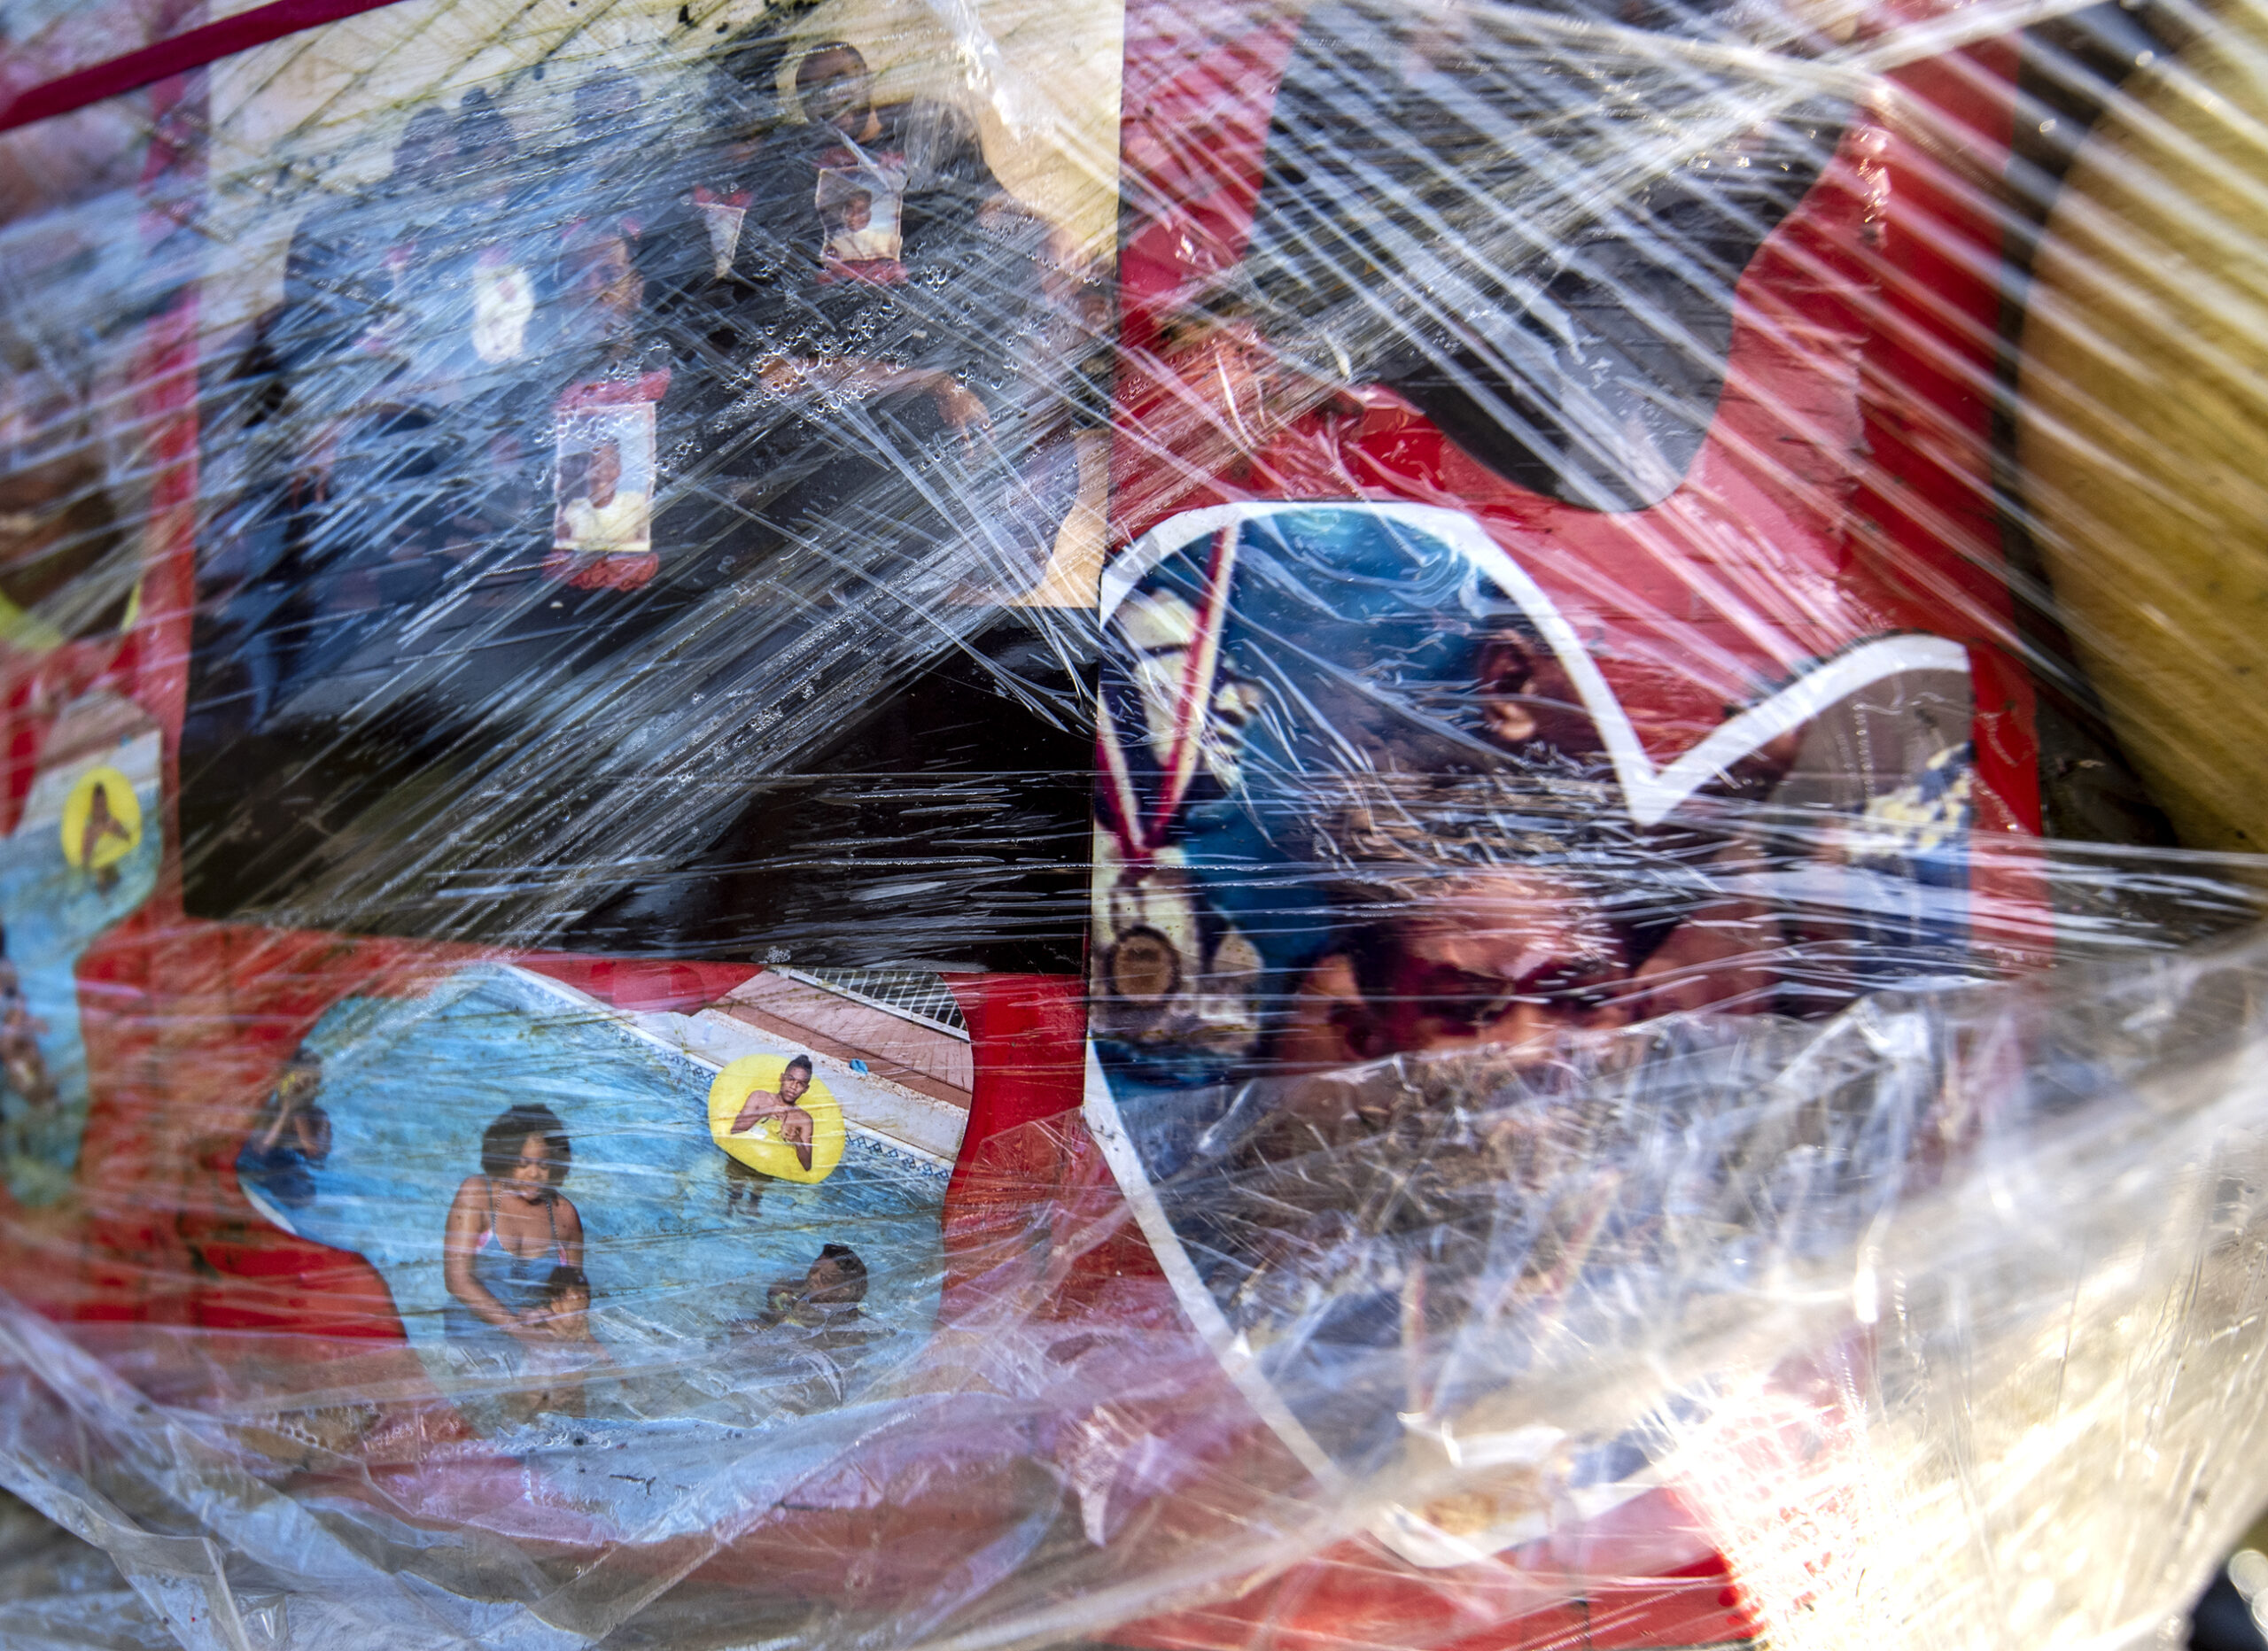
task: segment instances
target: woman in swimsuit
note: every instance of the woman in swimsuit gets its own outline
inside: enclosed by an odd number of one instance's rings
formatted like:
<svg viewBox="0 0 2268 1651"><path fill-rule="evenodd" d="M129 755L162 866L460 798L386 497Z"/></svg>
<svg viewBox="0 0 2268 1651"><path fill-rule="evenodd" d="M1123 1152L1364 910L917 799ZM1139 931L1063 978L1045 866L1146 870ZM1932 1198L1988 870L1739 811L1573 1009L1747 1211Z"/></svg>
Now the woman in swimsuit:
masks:
<svg viewBox="0 0 2268 1651"><path fill-rule="evenodd" d="M548 1285L555 1268L582 1267L584 1233L576 1206L557 1190L571 1163L571 1144L560 1120L547 1106L529 1105L513 1107L484 1131L480 1172L463 1181L448 1212L445 1234L446 1325L450 1345L470 1362L499 1364L506 1371L519 1368L521 1343L539 1333L549 1310Z"/></svg>

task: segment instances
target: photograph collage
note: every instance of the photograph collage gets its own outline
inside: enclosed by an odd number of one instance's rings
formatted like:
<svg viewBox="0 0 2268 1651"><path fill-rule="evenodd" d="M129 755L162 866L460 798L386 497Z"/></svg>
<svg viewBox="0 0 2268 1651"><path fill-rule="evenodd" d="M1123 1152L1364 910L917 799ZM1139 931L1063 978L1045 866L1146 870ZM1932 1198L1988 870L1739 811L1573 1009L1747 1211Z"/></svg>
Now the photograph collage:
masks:
<svg viewBox="0 0 2268 1651"><path fill-rule="evenodd" d="M2024 328L2061 324L2051 202L2095 114L2039 98L2067 35L1964 8L1548 0L0 0L0 1491L132 1559L133 1588L190 1651L1754 1651L1782 1562L1861 1504L1833 1472L1962 1472L1970 1458L1913 1441L1995 1381L2039 1426L2122 1425L2066 1322L2220 1323L2268 1287L2235 1277L2251 1172L2167 1166L2071 1192L2156 1122L2194 1145L2261 1002L2237 929L2259 914L2242 829L2202 832L2082 667L2110 634L2054 602L2093 540L2054 518L2102 478L2023 493L2024 455L2085 424L2026 425ZM2168 1394L2248 1357L2224 1328L2169 1356ZM2192 520L2131 465L2117 473L2166 535ZM2215 1258L2177 1314L2150 1294L2195 1252ZM2137 75L2147 3L2097 27Z"/></svg>
<svg viewBox="0 0 2268 1651"><path fill-rule="evenodd" d="M876 1369L914 1365L937 1311L943 1204L982 1062L951 984L1003 971L1085 980L1095 1065L1085 1113L1183 1305L1208 1339L1277 1348L1238 1377L1297 1454L1344 1467L1382 1447L1433 1366L1402 1298L1425 1276L1444 1316L1502 1257L1410 1270L1354 1218L1381 1190L1306 1176L1305 1158L1411 1125L1345 1073L1472 1062L1520 1086L1590 1039L1664 1020L1700 1053L1898 982L1965 979L1976 701L1967 644L1917 632L1821 575L1746 620L1697 570L1722 495L1749 486L1725 430L1768 387L1840 370L1815 348L1774 351L1690 248L1757 268L1837 220L1852 112L1799 101L1762 126L1771 176L1692 177L1552 275L1528 345L1480 346L1343 280L1409 226L1344 209L1378 167L1439 180L1429 208L1459 229L1442 302L1503 307L1521 244L1505 213L1558 175L1464 166L1501 120L1581 120L1581 89L1544 81L1490 113L1456 98L1525 49L1358 4L1317 6L1220 43L1281 63L1275 102L1240 109L1167 17L992 5L983 75L955 70L936 14L874 0L714 11L548 0L507 27L488 0L409 0L229 58L164 91L131 246L89 205L84 253L194 365L134 438L194 448L193 584L174 794L94 789L74 874L119 883L120 806L175 820L186 918L435 949L411 988L354 979L283 1043L231 1171L263 1222L369 1263L426 1376L490 1433L563 1415L720 1426L846 1401ZM1603 621L1514 509L1555 509L1605 545L1665 543L1651 610ZM548 958L696 960L701 987L627 1008ZM1122 152L1121 77L1158 73L1146 120L1199 110L1223 135ZM1464 505L1394 477L1414 414L1464 468ZM51 1080L12 1060L25 1174L67 1173L76 1149L37 1149ZM1426 1177L1489 1184L1501 1142L1424 1151ZM1259 184L1192 213L1204 166ZM1332 1289L1317 1323L1309 1285L1342 1262L1383 1283ZM1329 441L1339 480L1301 479L1301 456ZM82 529L74 591L113 550ZM1419 106L1415 146L1371 149ZM1695 647L1689 681L1644 658ZM1643 271L1662 306L1617 298Z"/></svg>
<svg viewBox="0 0 2268 1651"><path fill-rule="evenodd" d="M890 0L715 8L412 0L247 50L91 113L0 138L56 195L2 230L11 534L0 625L27 660L40 738L0 856L0 1172L17 1206L69 1210L133 1038L83 983L154 934L308 936L331 951L320 992L198 1058L227 1144L185 1136L249 1209L190 1246L199 1263L276 1238L352 1264L330 1319L408 1351L396 1397L255 1430L284 1453L363 1449L438 1397L469 1439L541 1458L572 1433L594 1452L676 1429L653 1472L699 1481L725 1442L808 1430L911 1381L940 1314L944 1200L976 1084L959 981L1076 969L1091 790L1088 619L1102 552L1121 24L1115 7L987 6L1002 52L983 94L946 62L938 18ZM134 132L135 164L72 171L80 128ZM652 1492L596 1475L597 1515L633 1523ZM136 651L178 634L186 667L155 692Z"/></svg>

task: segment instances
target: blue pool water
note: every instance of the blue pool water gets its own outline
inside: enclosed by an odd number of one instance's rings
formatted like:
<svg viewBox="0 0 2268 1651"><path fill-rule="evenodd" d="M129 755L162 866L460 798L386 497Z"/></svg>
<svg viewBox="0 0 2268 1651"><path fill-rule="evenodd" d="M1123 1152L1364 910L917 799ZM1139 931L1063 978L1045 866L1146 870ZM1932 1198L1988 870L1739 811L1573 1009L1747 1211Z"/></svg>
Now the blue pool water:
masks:
<svg viewBox="0 0 2268 1651"><path fill-rule="evenodd" d="M136 911L155 886L162 846L158 792L154 785L136 789L145 826L137 846L102 880L67 864L54 817L27 818L11 836L0 840L0 925L4 925L6 957L18 972L26 1008L41 1026L35 1039L56 1093L56 1105L40 1109L0 1085L0 1172L17 1201L35 1206L51 1204L69 1190L89 1110L88 1074L79 1006L78 961L94 940Z"/></svg>
<svg viewBox="0 0 2268 1651"><path fill-rule="evenodd" d="M332 1120L334 1147L315 1174L315 1201L288 1216L302 1236L363 1255L387 1281L412 1344L438 1378L446 1379L442 1239L446 1211L464 1177L477 1171L482 1129L512 1105L540 1101L562 1117L573 1144L573 1168L563 1189L584 1221L595 1331L625 1371L649 1374L609 1385L619 1417L714 1415L761 1422L765 1384L745 1380L749 1360L729 1350L726 1325L763 1310L767 1283L801 1277L824 1243L847 1243L868 1266L871 1343L854 1368L860 1386L919 1349L935 1323L941 1264L940 1211L948 1171L854 1132L838 1170L817 1186L772 1183L755 1218L726 1213L723 1164L705 1121L709 1070L600 1009L514 970L485 965L465 969L419 1000L346 999L323 1017L307 1041L326 1061L320 1102Z"/></svg>

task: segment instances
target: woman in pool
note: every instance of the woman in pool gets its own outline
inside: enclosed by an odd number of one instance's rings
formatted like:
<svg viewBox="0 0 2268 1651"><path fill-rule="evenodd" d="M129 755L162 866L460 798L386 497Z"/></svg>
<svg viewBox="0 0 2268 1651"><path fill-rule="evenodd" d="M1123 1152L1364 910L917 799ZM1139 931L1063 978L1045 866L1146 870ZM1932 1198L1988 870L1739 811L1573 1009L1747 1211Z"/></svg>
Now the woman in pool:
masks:
<svg viewBox="0 0 2268 1651"><path fill-rule="evenodd" d="M584 1246L583 1230L576 1206L556 1190L571 1167L571 1146L558 1116L541 1105L523 1105L509 1110L488 1127L481 1142L481 1172L463 1181L448 1212L445 1231L446 1324L451 1347L469 1367L489 1366L509 1371L520 1367L522 1345L541 1330L550 1309L548 1287L556 1267L581 1268Z"/></svg>

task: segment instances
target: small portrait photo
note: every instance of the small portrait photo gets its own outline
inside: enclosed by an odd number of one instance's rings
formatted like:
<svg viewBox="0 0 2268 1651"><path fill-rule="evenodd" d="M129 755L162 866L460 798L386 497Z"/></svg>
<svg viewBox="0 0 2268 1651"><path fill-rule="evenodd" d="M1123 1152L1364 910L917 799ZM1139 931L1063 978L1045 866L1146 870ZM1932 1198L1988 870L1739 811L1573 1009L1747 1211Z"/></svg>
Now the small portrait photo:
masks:
<svg viewBox="0 0 2268 1651"><path fill-rule="evenodd" d="M703 219L712 253L712 275L715 280L725 281L733 267L750 198L747 190L720 195L697 185L693 192L695 205Z"/></svg>
<svg viewBox="0 0 2268 1651"><path fill-rule="evenodd" d="M512 260L500 246L483 249L474 265L472 342L475 353L485 364L500 365L519 360L525 353L528 328L537 308L532 284L525 269Z"/></svg>
<svg viewBox="0 0 2268 1651"><path fill-rule="evenodd" d="M554 549L583 556L644 555L651 551L651 520L655 464L655 416L652 403L642 401L579 408L561 414L557 438L557 504Z"/></svg>
<svg viewBox="0 0 2268 1651"><path fill-rule="evenodd" d="M824 257L827 260L849 264L868 264L897 260L901 254L901 205L905 182L905 168L879 159L823 167L818 173L816 202L822 227Z"/></svg>

